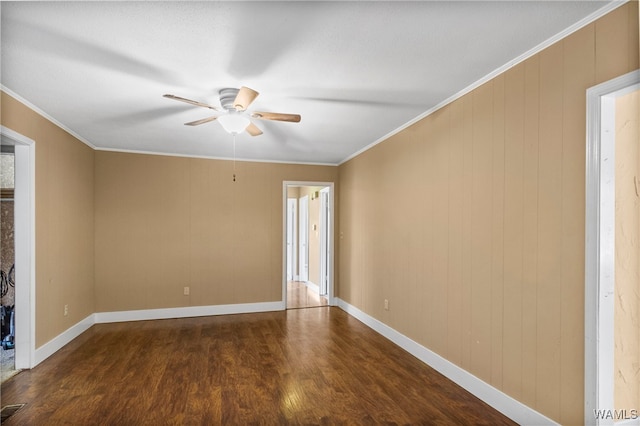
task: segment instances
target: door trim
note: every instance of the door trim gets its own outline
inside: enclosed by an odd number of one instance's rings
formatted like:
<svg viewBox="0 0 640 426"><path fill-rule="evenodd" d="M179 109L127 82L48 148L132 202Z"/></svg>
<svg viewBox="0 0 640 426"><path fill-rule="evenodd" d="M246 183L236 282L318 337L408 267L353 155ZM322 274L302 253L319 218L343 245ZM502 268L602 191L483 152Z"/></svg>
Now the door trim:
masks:
<svg viewBox="0 0 640 426"><path fill-rule="evenodd" d="M594 410L614 410L614 357L613 320L614 316L615 216L615 98L640 88L640 69L593 87L587 90L587 131L585 241L585 366L584 374L585 396L585 423L590 425L613 424L613 420L597 419Z"/></svg>
<svg viewBox="0 0 640 426"><path fill-rule="evenodd" d="M320 228L322 231L320 238L320 282L318 283L319 289L319 294L324 295L323 293L327 288L326 284L328 281L327 263L330 255L329 248L332 240L330 230L327 229L330 228L332 221L331 215L332 211L331 205L329 201L329 188L323 188L320 192ZM329 210L329 215L326 215L326 210Z"/></svg>

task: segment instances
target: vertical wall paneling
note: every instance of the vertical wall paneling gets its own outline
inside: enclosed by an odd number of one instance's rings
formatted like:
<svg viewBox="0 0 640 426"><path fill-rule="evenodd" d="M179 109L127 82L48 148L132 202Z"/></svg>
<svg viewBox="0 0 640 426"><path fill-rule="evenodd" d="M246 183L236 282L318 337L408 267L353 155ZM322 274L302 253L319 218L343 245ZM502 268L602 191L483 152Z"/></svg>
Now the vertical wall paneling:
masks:
<svg viewBox="0 0 640 426"><path fill-rule="evenodd" d="M424 236L425 223L423 219L427 201L425 194L421 193L421 189L425 180L425 172L423 168L425 151L427 146L421 135L419 126L412 126L406 130L408 135L412 141L412 151L417 154L409 157L411 166L408 177L408 189L412 195L408 213L412 227L408 231L407 276L410 292L404 292L403 297L407 300L406 320L411 324L410 335L413 340L420 340L423 327L418 323L411 320L420 314L422 306L421 302L423 286L425 277L423 264ZM439 301L446 304L446 299Z"/></svg>
<svg viewBox="0 0 640 426"><path fill-rule="evenodd" d="M638 54L637 50L638 36L637 25L629 24L634 21L638 23L638 2L630 2L630 6L618 8L601 18L594 23L596 29L595 50L597 59L596 64L596 77L597 83L607 81L621 75L637 67ZM635 42L630 36L635 28ZM633 50L635 45L635 54Z"/></svg>
<svg viewBox="0 0 640 426"><path fill-rule="evenodd" d="M463 166L461 161L463 150L463 140L464 134L462 124L464 116L463 102L459 100L450 105L448 109L449 113L450 138L449 159L448 199L449 205L448 251L447 316L448 335L447 340L447 358L458 365L462 365L462 343L463 339L462 316L462 259L463 237L462 233L464 188L465 184L463 173Z"/></svg>
<svg viewBox="0 0 640 426"><path fill-rule="evenodd" d="M537 297L538 304L537 317L538 330L536 359L540 367L536 372L536 406L553 418L559 418L560 408L560 303L562 252L562 158L563 88L562 83L563 75L562 44L556 44L540 53L540 104L539 183L539 236L538 290Z"/></svg>
<svg viewBox="0 0 640 426"><path fill-rule="evenodd" d="M433 278L435 265L434 255L435 245L435 231L433 227L434 217L437 207L434 201L435 182L438 177L434 164L433 150L436 136L435 131L432 125L434 118L432 115L420 123L421 133L425 142L425 149L423 158L423 162L425 171L425 179L422 188L423 194L426 198L425 208L423 214L423 221L426 225L424 229L423 239L425 250L423 255L424 271L424 283L422 299L424 320L422 324L429 324L429 327L423 327L422 333L425 342L432 344L436 332L433 326L434 317L433 312L434 304L438 302L434 299L434 291L435 283Z"/></svg>
<svg viewBox="0 0 640 426"><path fill-rule="evenodd" d="M439 111L434 114L433 130L434 128L433 138L429 143L431 161L430 166L434 168L433 195L433 255L432 284L434 299L432 306L431 324L437 324L447 318L447 291L446 284L448 280L449 226L449 202L448 198L449 160L450 141L448 135L448 115L443 111ZM434 351L440 354L446 354L447 340L447 327L445 321L442 327L434 327L434 332L432 338Z"/></svg>
<svg viewBox="0 0 640 426"><path fill-rule="evenodd" d="M355 289L360 287L354 286L351 282L357 265L355 257L351 252L356 244L352 243L354 223L353 216L355 212L354 202L355 200L355 190L353 186L352 171L345 167L339 169L339 181L349 183L339 194L339 204L348 211L352 213L348 215L340 215L340 229L336 246L339 248L339 265L350 265L350 268L342 267L338 268L338 280L340 284L339 294L342 299L357 306L362 306L361 300L356 299L354 293ZM348 235L348 239L344 238Z"/></svg>
<svg viewBox="0 0 640 426"><path fill-rule="evenodd" d="M504 236L504 304L503 379L504 391L518 399L522 397L522 315L523 221L524 213L523 208L524 192L523 183L524 105L524 83L525 69L524 64L520 64L505 73L505 155Z"/></svg>
<svg viewBox="0 0 640 426"><path fill-rule="evenodd" d="M462 161L463 191L462 244L462 353L461 366L468 370L471 364L471 333L472 283L473 279L471 266L473 257L472 234L472 218L473 206L472 202L473 186L473 106L472 97L467 96L462 99L464 112L462 126L463 136Z"/></svg>
<svg viewBox="0 0 640 426"><path fill-rule="evenodd" d="M504 199L505 177L505 140L504 136L505 128L505 98L504 75L500 75L493 80L493 103L492 107L493 119L492 164L493 169L492 184L492 219L491 228L492 232L491 241L491 320L491 378L489 383L498 388L502 388L503 340L504 288Z"/></svg>
<svg viewBox="0 0 640 426"><path fill-rule="evenodd" d="M471 263L471 362L469 371L486 382L490 381L491 373L491 246L487 243L491 241L492 187L492 152L491 148L493 125L492 115L493 91L492 82L488 82L472 92L473 123L471 179L469 183L472 190L471 199L472 207L469 212L471 217L471 248L472 252Z"/></svg>
<svg viewBox="0 0 640 426"><path fill-rule="evenodd" d="M427 144L421 132L420 126L416 125L409 128L418 143L417 148L419 154L412 158L416 163L414 173L411 179L412 183L410 189L413 196L412 216L417 225L411 234L410 258L411 292L405 296L409 297L412 314L412 318L417 317L422 310L423 305L423 301L426 296L425 291L425 275L424 258L425 242L424 237L426 225L423 219L427 204L430 202L427 195L421 190L426 180L426 174L427 172L423 166ZM419 322L409 320L412 324L412 336L418 341L423 340L422 334L424 329Z"/></svg>
<svg viewBox="0 0 640 426"><path fill-rule="evenodd" d="M538 263L538 182L540 170L539 157L539 121L540 99L539 95L540 73L540 59L537 55L525 61L524 90L524 108L523 185L523 243L522 250L523 256L522 287L522 400L526 405L534 406L536 401L537 347L537 339L532 337L538 335L537 313L538 305L537 291L538 283L537 267Z"/></svg>
<svg viewBox="0 0 640 426"><path fill-rule="evenodd" d="M563 103L562 212L562 256L561 323L561 386L560 395L562 411L560 421L564 424L578 424L583 422L579 413L584 411L584 382L569 385L574 377L580 377L584 371L584 358L576 354L576 348L583 346L584 326L584 309L575 303L575 299L584 300L584 260L585 198L586 128L583 124L586 108L585 87L590 87L594 84L595 74L595 60L594 51L595 25L591 24L563 40L564 69L563 84L564 88Z"/></svg>

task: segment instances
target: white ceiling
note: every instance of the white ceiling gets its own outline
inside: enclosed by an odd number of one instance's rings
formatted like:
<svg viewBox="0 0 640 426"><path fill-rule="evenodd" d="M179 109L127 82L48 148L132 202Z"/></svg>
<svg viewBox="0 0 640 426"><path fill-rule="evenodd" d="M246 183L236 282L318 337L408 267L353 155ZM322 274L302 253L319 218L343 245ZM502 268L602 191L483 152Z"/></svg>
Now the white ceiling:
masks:
<svg viewBox="0 0 640 426"><path fill-rule="evenodd" d="M509 62L605 6L608 2L583 1L361 2L5 2L1 2L1 83L4 88L31 104L96 148L229 158L233 155L232 139L216 121L193 128L182 124L212 115L212 111L163 98L165 92L217 105L220 88L248 86L262 93L250 108L255 110L302 114L301 123L254 121L265 133L255 138L243 133L237 137L237 158L258 160L337 164L384 137Z"/></svg>

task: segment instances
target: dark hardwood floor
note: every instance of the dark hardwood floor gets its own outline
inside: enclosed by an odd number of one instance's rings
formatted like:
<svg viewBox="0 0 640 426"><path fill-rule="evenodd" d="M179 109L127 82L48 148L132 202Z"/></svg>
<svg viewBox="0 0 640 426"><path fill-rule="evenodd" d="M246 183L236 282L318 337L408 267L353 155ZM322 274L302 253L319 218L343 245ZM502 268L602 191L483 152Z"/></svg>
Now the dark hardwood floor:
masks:
<svg viewBox="0 0 640 426"><path fill-rule="evenodd" d="M68 345L32 370L21 372L1 385L2 406L20 403L27 404L6 421L5 425L122 425L351 424L470 424L501 425L514 423L338 308L322 307L278 312L95 325Z"/></svg>

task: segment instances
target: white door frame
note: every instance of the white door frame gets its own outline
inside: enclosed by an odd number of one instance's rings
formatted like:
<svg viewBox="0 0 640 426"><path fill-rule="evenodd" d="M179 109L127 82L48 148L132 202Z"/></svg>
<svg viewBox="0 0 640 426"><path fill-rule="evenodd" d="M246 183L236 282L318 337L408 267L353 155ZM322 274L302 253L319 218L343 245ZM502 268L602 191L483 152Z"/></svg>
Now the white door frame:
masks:
<svg viewBox="0 0 640 426"><path fill-rule="evenodd" d="M286 249L285 256L285 261L287 266L286 275L286 280L297 280L297 239L297 199L293 198L287 198L286 210L285 217L286 215L285 228L285 245Z"/></svg>
<svg viewBox="0 0 640 426"><path fill-rule="evenodd" d="M287 218L287 209L288 187L313 186L329 188L330 218L330 235L334 235L335 231L334 225L335 221L335 190L333 182L299 181L283 181L283 246L282 285L282 299L285 310L287 305L287 269L286 255L287 245L286 240ZM329 251L328 268L329 272L328 281L328 304L335 307L337 303L334 293L334 278L335 274L334 267L334 259L335 255L334 246L334 238L330 238Z"/></svg>
<svg viewBox="0 0 640 426"><path fill-rule="evenodd" d="M597 419L594 410L614 410L614 328L615 212L615 99L640 88L640 69L587 89L587 147L586 180L585 278L585 423L592 425L614 424L614 420Z"/></svg>
<svg viewBox="0 0 640 426"><path fill-rule="evenodd" d="M298 268L299 281L307 282L309 279L309 246L308 248L309 240L309 196L306 195L298 199L299 206L298 211L298 227L299 245Z"/></svg>
<svg viewBox="0 0 640 426"><path fill-rule="evenodd" d="M320 192L320 248L319 252L320 256L320 283L318 283L320 295L324 295L327 291L328 275L327 270L329 254L329 250L328 249L332 239L331 234L328 229L331 227L331 210L329 200L329 188L323 188ZM329 210L329 216L325 213Z"/></svg>
<svg viewBox="0 0 640 426"><path fill-rule="evenodd" d="M10 129L0 125L0 132L3 143L8 143L15 146L15 193L14 197L15 259L15 356L15 369L26 369L34 367L35 345L35 215L35 142L28 138Z"/></svg>

